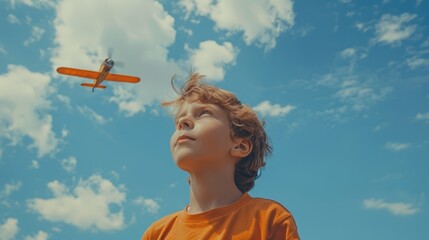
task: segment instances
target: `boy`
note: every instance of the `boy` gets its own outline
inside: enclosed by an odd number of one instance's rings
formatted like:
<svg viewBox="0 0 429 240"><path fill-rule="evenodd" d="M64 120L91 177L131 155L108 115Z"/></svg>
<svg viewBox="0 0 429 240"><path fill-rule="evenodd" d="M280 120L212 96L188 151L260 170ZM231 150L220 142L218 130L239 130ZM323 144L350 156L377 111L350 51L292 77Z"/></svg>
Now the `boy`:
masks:
<svg viewBox="0 0 429 240"><path fill-rule="evenodd" d="M262 124L258 119L256 114L247 106L243 104L231 93L213 86L209 86L201 83L201 75L194 73L190 77L179 93L180 97L173 101L163 103L163 106L174 106L176 111L176 128L171 138L170 147L173 159L179 168L189 173L190 197L189 203L184 210L168 215L152 224L143 235L143 240L164 239L275 239L299 240L296 224L290 212L280 204L271 200L251 197L247 192L254 186L254 182L258 176L258 171L265 165L264 157L272 151Z"/></svg>

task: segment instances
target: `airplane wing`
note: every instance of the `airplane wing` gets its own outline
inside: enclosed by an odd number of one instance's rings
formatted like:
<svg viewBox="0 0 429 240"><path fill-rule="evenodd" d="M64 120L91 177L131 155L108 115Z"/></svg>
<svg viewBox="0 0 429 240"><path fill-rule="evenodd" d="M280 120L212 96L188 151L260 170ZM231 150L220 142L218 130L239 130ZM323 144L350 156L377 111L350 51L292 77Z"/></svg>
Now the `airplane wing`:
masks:
<svg viewBox="0 0 429 240"><path fill-rule="evenodd" d="M124 75L114 74L109 74L106 78L105 80L108 81L124 82L131 83L136 83L140 82L140 78L138 77Z"/></svg>
<svg viewBox="0 0 429 240"><path fill-rule="evenodd" d="M63 67L59 67L58 69L57 67L57 72L61 74L75 76L86 78L95 79L97 79L100 73L99 72L86 70L71 68Z"/></svg>

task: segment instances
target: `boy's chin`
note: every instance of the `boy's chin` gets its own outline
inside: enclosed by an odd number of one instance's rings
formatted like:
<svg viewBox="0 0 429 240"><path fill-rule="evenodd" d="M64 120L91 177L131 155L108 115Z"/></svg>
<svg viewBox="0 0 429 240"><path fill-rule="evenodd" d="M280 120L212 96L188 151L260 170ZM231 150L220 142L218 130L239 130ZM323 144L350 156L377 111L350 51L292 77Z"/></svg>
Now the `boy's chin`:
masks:
<svg viewBox="0 0 429 240"><path fill-rule="evenodd" d="M179 168L184 171L189 172L195 169L197 164L198 163L194 162L198 160L188 157L184 157L182 158L174 159L174 161L178 168Z"/></svg>
<svg viewBox="0 0 429 240"><path fill-rule="evenodd" d="M202 158L195 156L184 156L180 158L175 158L174 161L176 164L180 169L189 173L200 170L209 164L206 162L204 158Z"/></svg>

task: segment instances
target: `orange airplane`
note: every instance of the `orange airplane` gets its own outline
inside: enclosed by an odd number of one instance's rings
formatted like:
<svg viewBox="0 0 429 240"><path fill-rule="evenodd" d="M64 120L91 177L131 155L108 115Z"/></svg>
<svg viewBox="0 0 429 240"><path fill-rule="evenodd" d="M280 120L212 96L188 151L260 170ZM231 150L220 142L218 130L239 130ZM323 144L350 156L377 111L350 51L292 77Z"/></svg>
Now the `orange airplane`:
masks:
<svg viewBox="0 0 429 240"><path fill-rule="evenodd" d="M93 79L95 83L81 83L81 86L86 87L92 87L92 93L94 90L96 88L106 89L106 86L100 84L104 81L111 81L127 83L136 83L140 82L140 78L138 77L124 75L114 74L110 73L110 71L113 67L115 63L112 59L106 58L101 65L98 72L94 71L85 70L65 67L61 67L57 68L57 72L64 75L67 75Z"/></svg>

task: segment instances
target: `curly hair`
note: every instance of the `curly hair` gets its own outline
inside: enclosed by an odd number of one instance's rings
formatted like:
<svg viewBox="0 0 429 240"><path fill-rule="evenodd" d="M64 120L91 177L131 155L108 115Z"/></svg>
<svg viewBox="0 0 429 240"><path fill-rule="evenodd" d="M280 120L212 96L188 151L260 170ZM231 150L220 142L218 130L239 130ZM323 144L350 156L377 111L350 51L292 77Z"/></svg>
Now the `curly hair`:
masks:
<svg viewBox="0 0 429 240"><path fill-rule="evenodd" d="M217 105L226 111L230 121L231 135L231 139L240 138L249 139L252 143L252 150L247 156L239 160L235 165L234 180L237 187L243 193L251 190L254 186L255 181L260 175L260 169L265 166L265 157L273 151L268 137L264 128L264 122L259 120L255 112L248 106L240 102L234 94L230 92L217 87L208 85L201 82L203 76L197 73L191 73L189 78L179 91L173 85L174 77L171 80L172 88L180 95L176 100L161 102L161 106L173 106L177 109L186 101L192 101L197 100L203 103L209 103Z"/></svg>

